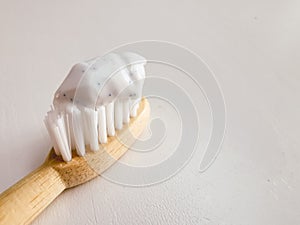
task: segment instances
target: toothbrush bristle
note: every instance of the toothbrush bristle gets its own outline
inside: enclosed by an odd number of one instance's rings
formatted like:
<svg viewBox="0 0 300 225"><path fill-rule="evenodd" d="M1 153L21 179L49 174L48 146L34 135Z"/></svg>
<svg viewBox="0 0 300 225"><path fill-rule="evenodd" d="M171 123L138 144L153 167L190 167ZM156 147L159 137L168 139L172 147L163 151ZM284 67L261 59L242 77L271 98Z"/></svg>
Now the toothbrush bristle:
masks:
<svg viewBox="0 0 300 225"><path fill-rule="evenodd" d="M101 106L95 110L90 108L72 106L72 109L68 111L57 112L55 109L51 109L47 114L44 121L47 128L54 147L55 152L57 155L61 155L64 161L70 161L72 158L72 149L76 149L77 154L80 156L84 156L86 152L86 146L89 145L89 148L93 151L99 150L99 144L107 143L107 136L115 136L115 130L121 130L124 124L128 124L131 117L135 117L138 103L132 106L131 105L129 100L121 101L123 100L117 100L105 106Z"/></svg>
<svg viewBox="0 0 300 225"><path fill-rule="evenodd" d="M104 106L100 106L98 109L98 136L100 144L107 143L107 138L106 117L106 113L105 108Z"/></svg>
<svg viewBox="0 0 300 225"><path fill-rule="evenodd" d="M113 103L109 103L106 107L106 118L107 124L106 122L107 128L108 137L109 136L114 136L115 134L114 116L114 103L112 102Z"/></svg>
<svg viewBox="0 0 300 225"><path fill-rule="evenodd" d="M116 101L115 102L114 110L115 122L115 129L117 130L121 130L123 126L123 102L118 100Z"/></svg>

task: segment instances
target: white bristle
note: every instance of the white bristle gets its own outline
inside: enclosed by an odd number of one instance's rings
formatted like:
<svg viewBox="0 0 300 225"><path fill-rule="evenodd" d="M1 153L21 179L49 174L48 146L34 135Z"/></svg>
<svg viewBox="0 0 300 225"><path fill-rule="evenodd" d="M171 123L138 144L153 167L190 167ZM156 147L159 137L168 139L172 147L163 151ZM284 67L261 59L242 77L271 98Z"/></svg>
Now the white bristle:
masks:
<svg viewBox="0 0 300 225"><path fill-rule="evenodd" d="M58 123L51 125L53 126L53 130L57 141L58 147L59 145L60 152L62 156L65 161L70 161L72 157L71 154L71 150L69 147L69 146L66 129L64 122L64 120L62 116L59 116L56 122Z"/></svg>
<svg viewBox="0 0 300 225"><path fill-rule="evenodd" d="M123 103L123 122L126 124L128 124L130 120L130 111L129 113L130 108L129 99L127 101L126 99Z"/></svg>
<svg viewBox="0 0 300 225"><path fill-rule="evenodd" d="M81 112L83 124L83 134L85 143L88 144L90 143L89 129L88 124L88 120L85 112L85 108L81 108Z"/></svg>
<svg viewBox="0 0 300 225"><path fill-rule="evenodd" d="M76 149L79 156L84 156L85 154L85 149L84 134L83 123L82 118L81 111L77 109L74 109L73 112L73 121L72 119L73 125L73 130L75 142Z"/></svg>
<svg viewBox="0 0 300 225"><path fill-rule="evenodd" d="M139 106L139 102L135 101L133 101L131 102L130 113L131 118L132 117L136 117L137 115L137 111Z"/></svg>
<svg viewBox="0 0 300 225"><path fill-rule="evenodd" d="M66 150L65 152L65 147L60 133L59 129L55 124L52 128L53 134L61 153L62 157L65 161L70 161L71 156L70 158L68 155Z"/></svg>
<svg viewBox="0 0 300 225"><path fill-rule="evenodd" d="M54 148L55 153L58 155L60 155L60 153L59 148L55 139L55 137L52 130L50 126L51 122L50 120L49 122L49 117L48 114L44 120L44 122L48 131L50 137Z"/></svg>
<svg viewBox="0 0 300 225"><path fill-rule="evenodd" d="M89 137L89 142L91 150L95 151L99 150L98 137L98 131L97 127L98 121L98 115L97 111L87 108L85 110L85 115L87 126L85 127L89 128L86 130L87 134Z"/></svg>
<svg viewBox="0 0 300 225"><path fill-rule="evenodd" d="M54 147L55 152L57 155L61 155L64 161L70 161L72 158L72 154L71 149L76 149L78 156L84 156L86 152L86 145L89 145L91 150L95 151L99 150L99 143L102 144L107 143L107 136L115 136L115 130L121 130L124 124L128 124L130 120L130 116L135 118L139 105L139 99L135 101L128 99L126 100L117 100L105 106L99 106L96 111L90 108L73 106L73 105L60 112L54 109L47 113L44 121Z"/></svg>
<svg viewBox="0 0 300 225"><path fill-rule="evenodd" d="M109 103L106 107L106 111L107 131L109 136L114 136L115 134L114 116L114 102Z"/></svg>
<svg viewBox="0 0 300 225"><path fill-rule="evenodd" d="M65 113L61 116L63 116L64 127L67 139L67 145L69 150L70 148L70 152L72 148L71 134L71 131L70 127L71 125L69 119L69 117L67 113Z"/></svg>
<svg viewBox="0 0 300 225"><path fill-rule="evenodd" d="M114 111L115 125L115 129L117 130L121 130L123 126L123 102L119 100L116 100L115 102Z"/></svg>
<svg viewBox="0 0 300 225"><path fill-rule="evenodd" d="M98 124L98 131L99 141L102 145L102 143L106 143L107 141L107 137L106 120L106 115L105 108L104 106L100 106L98 109L98 119L99 117Z"/></svg>
<svg viewBox="0 0 300 225"><path fill-rule="evenodd" d="M50 137L53 144L54 148L56 154L60 154L58 145L57 144L52 128L52 126L51 126L53 123L52 116L50 116L54 113L56 113L52 110L46 113L48 114L45 117L44 122L48 131Z"/></svg>
<svg viewBox="0 0 300 225"><path fill-rule="evenodd" d="M66 113L65 117L67 129L68 130L69 142L70 140L69 146L72 148L70 149L74 149L76 148L75 141L74 133L73 118L73 106L70 106L66 108Z"/></svg>

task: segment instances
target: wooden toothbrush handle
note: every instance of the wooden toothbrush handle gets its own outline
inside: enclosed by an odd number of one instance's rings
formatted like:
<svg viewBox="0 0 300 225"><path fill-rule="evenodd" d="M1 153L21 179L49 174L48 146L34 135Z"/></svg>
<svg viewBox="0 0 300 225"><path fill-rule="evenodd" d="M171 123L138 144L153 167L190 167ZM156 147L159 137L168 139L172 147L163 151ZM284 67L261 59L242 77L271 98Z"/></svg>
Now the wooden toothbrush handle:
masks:
<svg viewBox="0 0 300 225"><path fill-rule="evenodd" d="M17 225L30 224L55 198L65 189L65 185L60 176L58 172L52 168L49 164L46 163L28 175L11 187L5 191L0 195L0 225Z"/></svg>

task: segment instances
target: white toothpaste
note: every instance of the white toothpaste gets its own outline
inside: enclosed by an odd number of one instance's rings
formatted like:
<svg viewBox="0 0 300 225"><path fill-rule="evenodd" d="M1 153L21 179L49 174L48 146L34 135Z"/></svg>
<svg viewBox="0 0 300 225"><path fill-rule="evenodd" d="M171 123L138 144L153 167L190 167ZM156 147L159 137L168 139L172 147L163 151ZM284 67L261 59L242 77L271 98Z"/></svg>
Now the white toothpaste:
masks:
<svg viewBox="0 0 300 225"><path fill-rule="evenodd" d="M142 90L145 77L145 69L146 59L138 54L130 52L112 53L108 54L103 57L96 58L74 65L68 75L55 93L53 104L53 108L47 115L45 119L45 123L53 143L56 154L61 155L66 162L72 159L71 149L76 149L78 154L82 157L85 153L85 146L89 145L90 149L94 151L99 149L99 143L107 143L107 135L111 136L115 136L115 129L122 129L124 123L128 123L131 117L136 117L139 102L142 96Z"/></svg>

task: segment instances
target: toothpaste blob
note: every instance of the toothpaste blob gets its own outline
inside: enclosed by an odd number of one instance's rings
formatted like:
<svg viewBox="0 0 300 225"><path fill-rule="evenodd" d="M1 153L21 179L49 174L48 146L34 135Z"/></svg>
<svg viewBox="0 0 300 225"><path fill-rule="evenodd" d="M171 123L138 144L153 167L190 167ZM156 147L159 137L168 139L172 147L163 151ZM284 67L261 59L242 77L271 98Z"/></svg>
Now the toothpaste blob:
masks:
<svg viewBox="0 0 300 225"><path fill-rule="evenodd" d="M91 150L96 151L99 149L99 143L107 143L107 135L114 136L116 130L122 129L123 125L129 122L130 118L136 116L139 103L142 96L142 90L145 77L145 69L146 59L138 54L130 52L123 53L112 53L108 54L103 57L96 58L74 65L68 75L55 93L52 110L48 112L45 119L45 123L53 144L56 154L61 155L65 161L70 161L72 157L71 149L76 149L78 155L83 156L85 153L85 148L88 144Z"/></svg>

